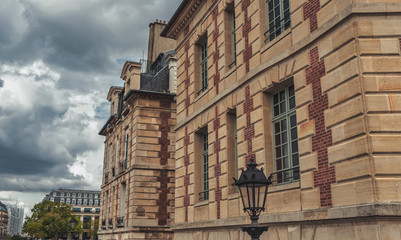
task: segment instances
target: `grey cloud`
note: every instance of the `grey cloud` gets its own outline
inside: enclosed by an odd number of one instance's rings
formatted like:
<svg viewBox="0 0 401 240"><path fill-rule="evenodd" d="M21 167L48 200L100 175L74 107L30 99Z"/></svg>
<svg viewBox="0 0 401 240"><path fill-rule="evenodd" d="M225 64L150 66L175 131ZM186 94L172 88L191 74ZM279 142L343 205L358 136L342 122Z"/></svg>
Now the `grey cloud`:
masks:
<svg viewBox="0 0 401 240"><path fill-rule="evenodd" d="M182 0L121 0L117 1L103 0L38 1L34 0L3 0L0 5L0 99L6 99L10 102L0 101L0 191L10 191L47 192L51 189L59 187L78 188L96 188L100 185L103 156L103 137L96 135L109 116L109 104L106 99L108 88L112 85L123 85L119 77L124 61L129 59L138 61L143 56L147 57L148 29L149 23L157 19L168 20ZM81 173L71 172L69 167L80 161L86 161L82 167L89 173L93 174L93 182L88 182ZM9 89L13 84L22 79L30 79L24 82L24 94L20 99L9 92L21 94L19 89ZM20 68L32 65L37 62L42 62L48 69L43 69L21 72ZM1 67L6 65L14 66L8 69ZM90 106L82 107L88 100Z"/></svg>

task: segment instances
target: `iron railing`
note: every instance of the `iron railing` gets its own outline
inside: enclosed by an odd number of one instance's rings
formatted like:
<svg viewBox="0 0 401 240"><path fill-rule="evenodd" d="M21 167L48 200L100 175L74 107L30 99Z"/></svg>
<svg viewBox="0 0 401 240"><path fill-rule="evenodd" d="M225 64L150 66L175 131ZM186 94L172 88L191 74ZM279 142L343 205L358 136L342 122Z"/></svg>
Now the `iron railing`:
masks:
<svg viewBox="0 0 401 240"><path fill-rule="evenodd" d="M291 26L291 22L289 16L283 16L285 17L281 19L279 23L272 26L269 26L269 28L264 34L267 38L268 41L271 41L287 29Z"/></svg>
<svg viewBox="0 0 401 240"><path fill-rule="evenodd" d="M120 172L124 172L127 168L127 159L126 159L120 162Z"/></svg>
<svg viewBox="0 0 401 240"><path fill-rule="evenodd" d="M296 167L282 170L272 173L273 177L272 178L272 182L276 185L278 185L288 183L295 182L300 180L300 175L299 166Z"/></svg>
<svg viewBox="0 0 401 240"><path fill-rule="evenodd" d="M209 199L209 190L205 190L207 191L203 191L199 193L199 201L204 201Z"/></svg>
<svg viewBox="0 0 401 240"><path fill-rule="evenodd" d="M116 226L119 228L124 227L124 216L120 216L122 217L118 217L117 220Z"/></svg>
<svg viewBox="0 0 401 240"><path fill-rule="evenodd" d="M113 222L111 218L108 220L108 226L109 228L113 228Z"/></svg>

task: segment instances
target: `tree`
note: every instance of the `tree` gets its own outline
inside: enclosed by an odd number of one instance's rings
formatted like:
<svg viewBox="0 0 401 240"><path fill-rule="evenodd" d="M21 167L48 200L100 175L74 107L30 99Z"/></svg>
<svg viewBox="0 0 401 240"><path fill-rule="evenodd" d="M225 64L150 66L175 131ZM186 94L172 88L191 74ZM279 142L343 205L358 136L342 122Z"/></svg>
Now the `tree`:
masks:
<svg viewBox="0 0 401 240"><path fill-rule="evenodd" d="M92 229L91 227L90 234L93 238L94 239L98 239L98 234L97 234L99 227L99 218L95 218L94 221L91 220L91 224L92 222L94 223L90 225L94 226L93 227Z"/></svg>
<svg viewBox="0 0 401 240"><path fill-rule="evenodd" d="M64 203L53 202L46 200L41 203L36 204L32 209L32 216L26 218L25 223L24 221L23 231L33 238L38 238L47 239L45 238L57 239L62 236L66 236L70 233L80 233L82 230L81 223L78 217L74 216L70 206ZM72 221L76 224L71 224Z"/></svg>

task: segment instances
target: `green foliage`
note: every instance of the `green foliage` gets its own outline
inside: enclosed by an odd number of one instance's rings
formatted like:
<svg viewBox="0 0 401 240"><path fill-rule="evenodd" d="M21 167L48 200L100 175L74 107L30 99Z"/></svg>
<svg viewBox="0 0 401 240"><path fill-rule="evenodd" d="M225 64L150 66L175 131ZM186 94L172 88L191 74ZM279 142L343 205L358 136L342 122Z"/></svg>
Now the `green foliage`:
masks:
<svg viewBox="0 0 401 240"><path fill-rule="evenodd" d="M40 203L36 204L31 211L32 211L32 217L27 217L24 223L23 231L33 238L40 238L44 239L48 238L57 239L62 236L67 236L70 232L79 233L82 231L81 223L78 217L74 216L70 206L64 203L52 202L47 200ZM73 228L71 222L74 217L75 221L75 225Z"/></svg>
<svg viewBox="0 0 401 240"><path fill-rule="evenodd" d="M97 234L99 227L99 218L95 218L94 221L91 220L91 224L93 221L93 225L92 223L93 228L91 228L90 235L94 237L94 239L97 239L98 234Z"/></svg>

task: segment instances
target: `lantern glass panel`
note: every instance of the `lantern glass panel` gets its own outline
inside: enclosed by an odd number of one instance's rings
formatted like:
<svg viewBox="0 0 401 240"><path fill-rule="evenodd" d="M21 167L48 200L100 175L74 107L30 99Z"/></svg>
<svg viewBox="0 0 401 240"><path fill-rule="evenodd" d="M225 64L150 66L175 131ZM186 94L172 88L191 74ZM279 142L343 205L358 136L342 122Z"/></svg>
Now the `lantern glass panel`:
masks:
<svg viewBox="0 0 401 240"><path fill-rule="evenodd" d="M240 186L240 190L242 193L243 205L244 203L244 209L248 209L250 205L249 202L250 204L250 196L249 198L250 192L248 190L247 184L243 184L245 185Z"/></svg>
<svg viewBox="0 0 401 240"><path fill-rule="evenodd" d="M247 189L249 194L249 205L248 205L250 209L253 209L255 206L255 191L254 184L245 184L247 185Z"/></svg>
<svg viewBox="0 0 401 240"><path fill-rule="evenodd" d="M244 208L245 208L245 204L244 200L246 196L246 189L242 186L238 186L239 191L240 193L240 197L241 197Z"/></svg>
<svg viewBox="0 0 401 240"><path fill-rule="evenodd" d="M267 185L263 184L260 184L258 188L259 190L258 199L259 197L258 202L258 207L262 209L263 209L265 208L265 204L267 192Z"/></svg>

